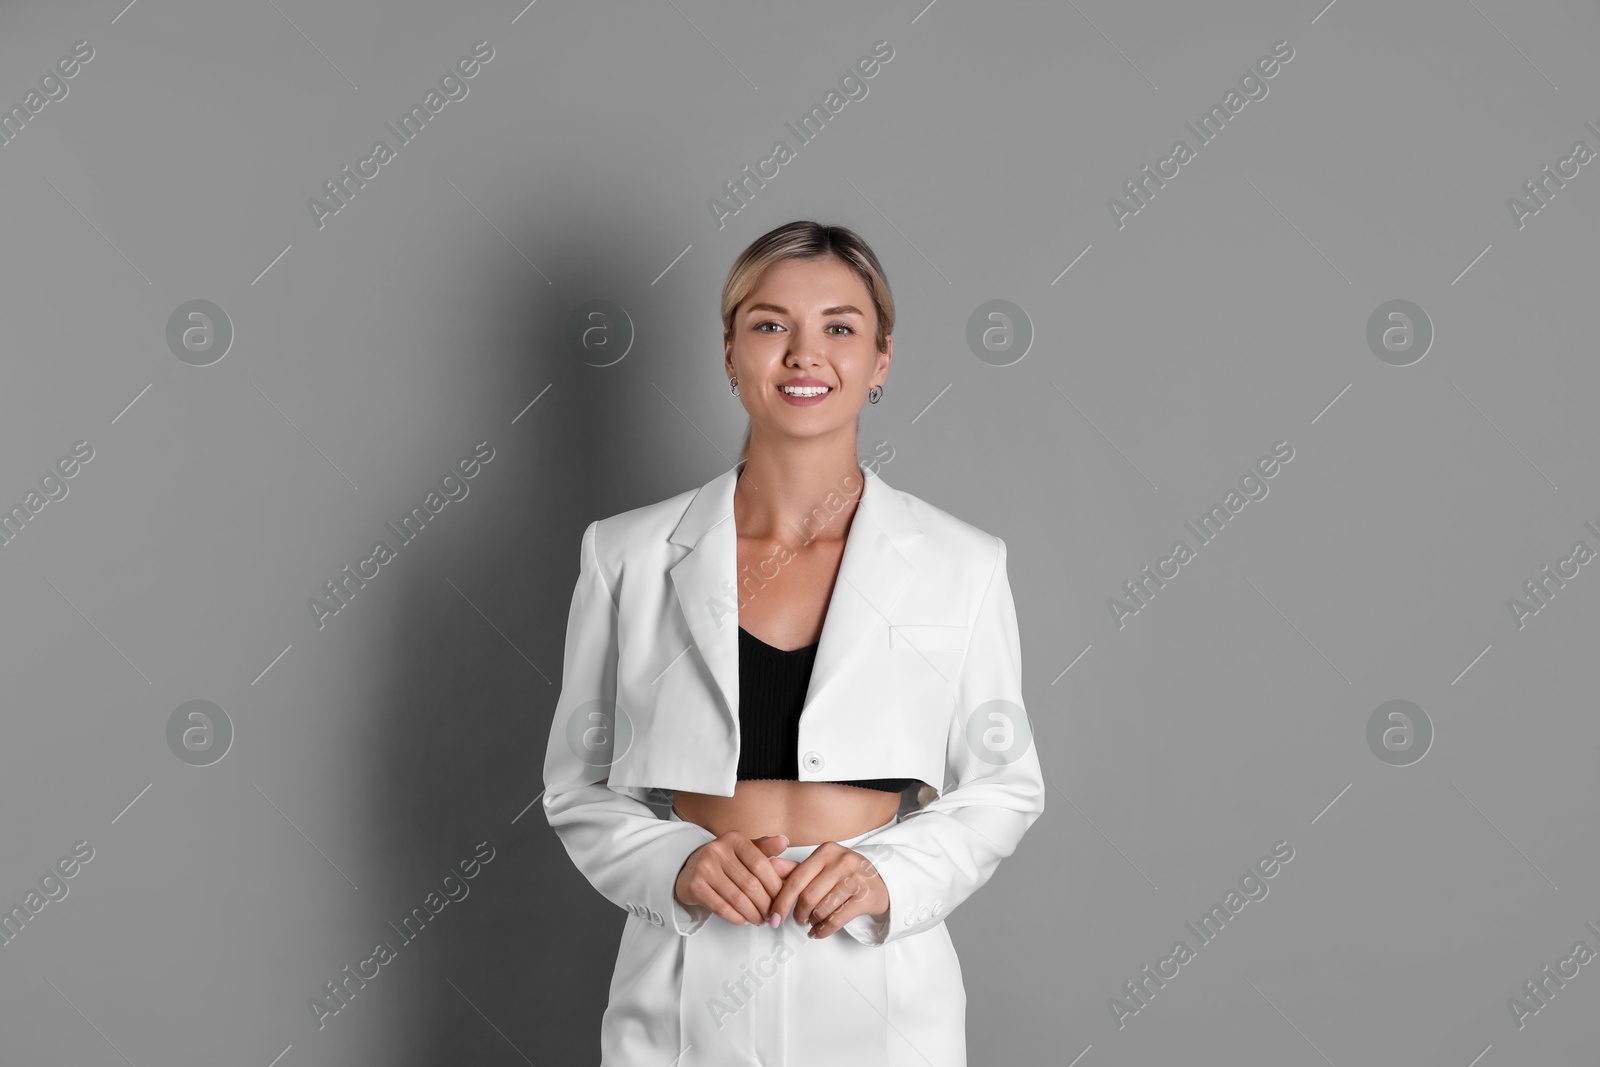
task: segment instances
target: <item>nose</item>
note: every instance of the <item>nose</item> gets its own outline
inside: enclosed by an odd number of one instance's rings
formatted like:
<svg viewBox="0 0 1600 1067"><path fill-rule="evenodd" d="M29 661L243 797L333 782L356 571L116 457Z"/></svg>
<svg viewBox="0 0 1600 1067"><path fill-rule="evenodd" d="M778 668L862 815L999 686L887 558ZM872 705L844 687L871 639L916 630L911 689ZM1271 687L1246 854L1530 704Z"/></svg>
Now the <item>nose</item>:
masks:
<svg viewBox="0 0 1600 1067"><path fill-rule="evenodd" d="M786 361L795 366L814 366L819 365L824 361L819 351L820 341L814 343L802 338L791 345L786 355Z"/></svg>

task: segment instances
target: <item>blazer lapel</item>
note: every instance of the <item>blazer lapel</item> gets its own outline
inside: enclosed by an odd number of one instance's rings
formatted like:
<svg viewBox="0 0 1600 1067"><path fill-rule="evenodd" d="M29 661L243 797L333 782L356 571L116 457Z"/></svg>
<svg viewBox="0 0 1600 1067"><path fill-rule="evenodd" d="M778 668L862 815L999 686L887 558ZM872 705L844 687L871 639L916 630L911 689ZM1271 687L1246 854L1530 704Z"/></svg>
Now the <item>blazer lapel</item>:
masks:
<svg viewBox="0 0 1600 1067"><path fill-rule="evenodd" d="M888 647L888 640L871 640L872 633L887 633L893 607L915 571L900 548L921 535L899 493L864 467L859 467L861 499L847 535L838 576L831 596L802 713L839 683L855 660ZM737 650L739 582L733 503L734 490L743 461L704 485L692 500L669 540L690 550L669 572L680 608L699 655L709 667L731 722L736 723L739 707ZM854 489L854 485L841 487L841 497Z"/></svg>

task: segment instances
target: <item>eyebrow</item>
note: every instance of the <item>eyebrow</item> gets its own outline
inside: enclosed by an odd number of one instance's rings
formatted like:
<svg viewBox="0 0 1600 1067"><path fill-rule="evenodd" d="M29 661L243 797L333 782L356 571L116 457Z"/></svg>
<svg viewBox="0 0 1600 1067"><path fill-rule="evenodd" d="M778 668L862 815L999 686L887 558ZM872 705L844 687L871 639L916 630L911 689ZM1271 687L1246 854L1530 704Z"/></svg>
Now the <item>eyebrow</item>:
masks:
<svg viewBox="0 0 1600 1067"><path fill-rule="evenodd" d="M821 315L852 314L864 317L864 313L859 309L851 305L837 305L822 310ZM750 305L747 309L747 314L760 310L767 310L786 315L791 314L788 310L780 306L768 303L758 303Z"/></svg>

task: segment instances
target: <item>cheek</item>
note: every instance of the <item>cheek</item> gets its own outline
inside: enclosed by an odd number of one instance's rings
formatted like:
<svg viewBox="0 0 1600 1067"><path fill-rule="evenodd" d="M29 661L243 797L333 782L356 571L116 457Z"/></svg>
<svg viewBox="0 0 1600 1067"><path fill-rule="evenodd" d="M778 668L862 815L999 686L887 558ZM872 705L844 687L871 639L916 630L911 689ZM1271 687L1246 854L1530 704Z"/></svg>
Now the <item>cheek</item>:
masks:
<svg viewBox="0 0 1600 1067"><path fill-rule="evenodd" d="M876 366L876 352L868 343L840 355L835 363L840 379L846 382L864 384L872 375Z"/></svg>
<svg viewBox="0 0 1600 1067"><path fill-rule="evenodd" d="M732 353L732 372L741 375L741 380L753 380L769 373L776 367L781 366L782 349L773 344L770 339L743 338L739 341Z"/></svg>

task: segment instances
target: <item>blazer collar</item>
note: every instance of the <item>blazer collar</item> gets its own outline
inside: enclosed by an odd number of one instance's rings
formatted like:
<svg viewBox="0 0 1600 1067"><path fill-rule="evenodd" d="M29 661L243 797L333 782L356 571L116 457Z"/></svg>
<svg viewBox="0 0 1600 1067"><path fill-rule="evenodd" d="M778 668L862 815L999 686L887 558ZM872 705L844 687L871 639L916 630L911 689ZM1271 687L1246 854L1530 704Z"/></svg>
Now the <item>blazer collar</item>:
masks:
<svg viewBox="0 0 1600 1067"><path fill-rule="evenodd" d="M828 607L802 714L843 675L852 658L888 644L865 640L875 628L888 626L894 604L912 577L914 568L900 550L921 535L902 494L864 466L858 465L860 500L847 535L838 575ZM734 723L738 713L738 600L744 589L739 583L733 503L735 487L744 459L706 484L694 495L669 540L690 550L670 571L678 602L698 652L709 667ZM759 595L759 576L754 566L747 571L748 587ZM841 498L857 491L857 482L839 486ZM795 533L788 545L797 547L802 535Z"/></svg>

